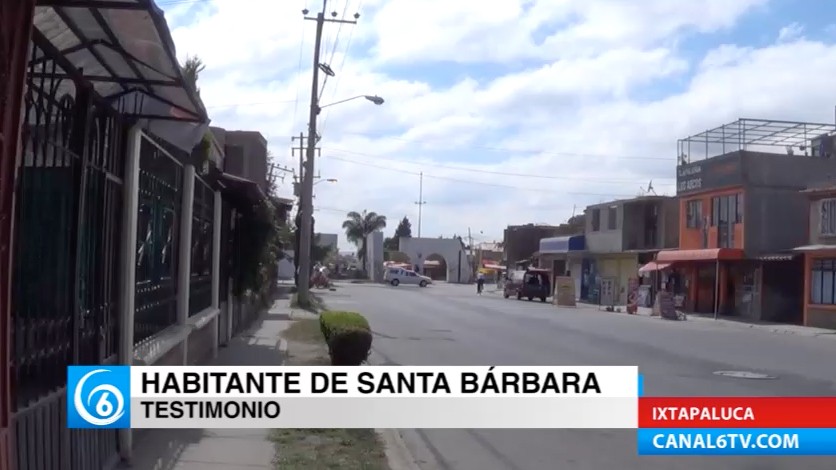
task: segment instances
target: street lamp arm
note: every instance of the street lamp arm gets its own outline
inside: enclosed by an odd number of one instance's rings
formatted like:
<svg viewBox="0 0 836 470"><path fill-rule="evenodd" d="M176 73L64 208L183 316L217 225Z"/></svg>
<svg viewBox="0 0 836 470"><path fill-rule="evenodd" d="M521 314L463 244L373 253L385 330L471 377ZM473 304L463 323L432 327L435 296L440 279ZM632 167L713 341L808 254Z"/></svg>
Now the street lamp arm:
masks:
<svg viewBox="0 0 836 470"><path fill-rule="evenodd" d="M368 100L377 105L381 105L384 103L384 99L378 96L374 95L360 95L345 99L335 102L324 105L318 106L318 111L328 107L354 100L364 98Z"/></svg>

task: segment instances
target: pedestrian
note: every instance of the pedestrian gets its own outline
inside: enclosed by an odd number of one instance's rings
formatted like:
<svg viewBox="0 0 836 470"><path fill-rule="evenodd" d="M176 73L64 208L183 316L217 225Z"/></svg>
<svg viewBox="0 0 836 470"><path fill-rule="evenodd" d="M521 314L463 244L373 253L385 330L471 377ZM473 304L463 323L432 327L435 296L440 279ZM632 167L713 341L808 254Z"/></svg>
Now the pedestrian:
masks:
<svg viewBox="0 0 836 470"><path fill-rule="evenodd" d="M485 281L485 277L483 272L479 271L477 275L477 293L481 295L484 285Z"/></svg>

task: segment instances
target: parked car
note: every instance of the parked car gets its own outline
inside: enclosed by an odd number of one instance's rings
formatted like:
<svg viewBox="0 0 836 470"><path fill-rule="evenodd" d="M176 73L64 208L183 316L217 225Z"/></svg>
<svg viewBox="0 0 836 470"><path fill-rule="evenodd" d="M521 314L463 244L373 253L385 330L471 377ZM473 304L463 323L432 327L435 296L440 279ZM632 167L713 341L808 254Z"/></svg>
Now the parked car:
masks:
<svg viewBox="0 0 836 470"><path fill-rule="evenodd" d="M525 297L530 301L538 297L542 302L546 302L547 298L551 297L551 285L549 275L549 271L544 269L528 268L530 269L512 271L508 272L503 291L504 298L508 298L514 294L519 301Z"/></svg>
<svg viewBox="0 0 836 470"><path fill-rule="evenodd" d="M413 271L401 268L387 268L387 269L384 275L384 281L394 286L397 286L401 284L413 285L417 285L421 287L425 287L433 282L429 277L417 273Z"/></svg>

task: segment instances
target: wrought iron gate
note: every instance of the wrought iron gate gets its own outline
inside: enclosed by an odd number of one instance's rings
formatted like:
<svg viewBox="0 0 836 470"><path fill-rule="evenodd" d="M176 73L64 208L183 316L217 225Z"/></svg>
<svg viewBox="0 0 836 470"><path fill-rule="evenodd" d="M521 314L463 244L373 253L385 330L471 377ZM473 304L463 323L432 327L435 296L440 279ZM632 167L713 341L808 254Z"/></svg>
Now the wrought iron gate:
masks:
<svg viewBox="0 0 836 470"><path fill-rule="evenodd" d="M12 237L15 164L20 135L20 113L23 91L34 7L34 0L0 0L0 470L9 470L12 464L11 423L10 345L11 329L10 297L11 281L8 275L12 252L11 241Z"/></svg>
<svg viewBox="0 0 836 470"><path fill-rule="evenodd" d="M116 359L118 322L118 259L121 221L123 165L126 131L118 116L69 71L64 69L40 46L38 36L32 42L24 107L23 151L18 168L12 304L12 378L15 389L13 423L16 431L16 468L31 470L72 469L98 469L118 459L117 434L112 430L67 430L66 425L66 366L70 364L96 364L112 362Z"/></svg>
<svg viewBox="0 0 836 470"><path fill-rule="evenodd" d="M143 135L140 152L139 199L137 231L137 251L134 344L139 344L177 322L177 278L182 185L182 167L159 145L151 137Z"/></svg>
<svg viewBox="0 0 836 470"><path fill-rule="evenodd" d="M212 303L212 271L213 255L212 251L213 237L214 203L214 192L211 187L196 175L194 187L191 257L190 289L189 300L189 315L194 315L210 307Z"/></svg>

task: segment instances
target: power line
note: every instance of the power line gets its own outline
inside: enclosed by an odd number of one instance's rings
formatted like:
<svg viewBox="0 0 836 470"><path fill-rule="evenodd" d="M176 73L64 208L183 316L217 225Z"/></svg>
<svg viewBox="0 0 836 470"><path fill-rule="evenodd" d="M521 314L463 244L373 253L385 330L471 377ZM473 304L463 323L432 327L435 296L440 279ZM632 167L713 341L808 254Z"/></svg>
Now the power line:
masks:
<svg viewBox="0 0 836 470"><path fill-rule="evenodd" d="M341 71L345 70L345 66L346 60L349 55L355 28L350 28L349 35L345 51L343 55L339 69ZM323 119L321 127L321 133L324 134L327 122L330 115L330 109L328 109ZM332 100L336 97L336 93L339 86L342 74L341 74L336 77L336 81L332 95ZM358 5L357 12L359 13L362 11L363 1L361 0Z"/></svg>
<svg viewBox="0 0 836 470"><path fill-rule="evenodd" d="M592 154L568 152L549 152L540 150L528 149L513 149L488 146L468 145L467 148L479 149L507 153L524 153L539 154L549 156L576 157L599 158L616 157L623 160L638 160L663 161L675 163L675 158L665 157L630 156L607 154ZM423 144L435 142L449 146L449 143L439 140L435 141L426 139L405 139L392 136L377 134L351 133L342 133L348 135L400 141L408 143L419 144Z"/></svg>
<svg viewBox="0 0 836 470"><path fill-rule="evenodd" d="M331 49L330 56L327 63L333 67L333 60L338 46L343 23L339 23L336 33L333 37L333 41L329 41L331 44ZM326 74L325 78L321 87L318 99L321 100L324 94L330 75ZM349 4L349 0L345 0L343 12L341 18L345 18ZM329 47L326 45L325 55L328 55L327 48ZM336 14L335 10L334 14Z"/></svg>
<svg viewBox="0 0 836 470"><path fill-rule="evenodd" d="M406 160L398 158L398 162L411 165L422 166L430 165L435 167L475 173L479 173L503 176L545 179L552 180L566 180L575 181L580 178L569 176L516 173L504 171L496 171L441 164L434 162L420 162L412 160ZM581 179L587 181L594 182L618 184L635 184L637 179L624 179L620 180L612 179L602 179L585 177ZM357 152L348 151L340 149L330 148L331 151L335 151L343 153L374 158L384 158ZM657 178L663 180L672 178ZM675 183L668 183L672 185Z"/></svg>
<svg viewBox="0 0 836 470"><path fill-rule="evenodd" d="M423 173L423 177L466 184L470 184L504 188L542 193L588 196L623 198L635 197L635 194L613 194L595 193L572 191L559 191L551 189L534 188L508 185L497 183L470 180L434 175ZM324 157L326 158L369 167L406 174L421 176L422 172L412 171L355 161L329 155Z"/></svg>
<svg viewBox="0 0 836 470"><path fill-rule="evenodd" d="M303 49L305 36L305 32L308 28L302 28L302 33L300 41L299 50L299 54L297 72L297 83L296 96L294 102L294 108L292 124L295 127L298 110L298 108L301 90L301 82L302 84L301 76L303 60ZM306 6L306 0L302 0L303 8Z"/></svg>

